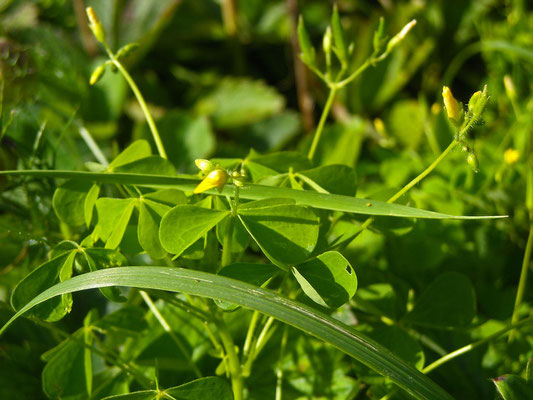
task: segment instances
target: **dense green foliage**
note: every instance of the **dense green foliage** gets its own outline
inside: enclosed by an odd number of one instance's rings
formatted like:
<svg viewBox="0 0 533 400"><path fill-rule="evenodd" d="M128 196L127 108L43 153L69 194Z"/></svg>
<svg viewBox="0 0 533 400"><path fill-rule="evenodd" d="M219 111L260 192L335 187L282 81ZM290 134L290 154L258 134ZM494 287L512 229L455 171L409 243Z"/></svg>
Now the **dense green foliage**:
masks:
<svg viewBox="0 0 533 400"><path fill-rule="evenodd" d="M207 0L0 0L0 327L0 398L26 399L405 399L524 399L533 397L533 315L530 270L533 235L533 12L524 0L495 1Z"/></svg>

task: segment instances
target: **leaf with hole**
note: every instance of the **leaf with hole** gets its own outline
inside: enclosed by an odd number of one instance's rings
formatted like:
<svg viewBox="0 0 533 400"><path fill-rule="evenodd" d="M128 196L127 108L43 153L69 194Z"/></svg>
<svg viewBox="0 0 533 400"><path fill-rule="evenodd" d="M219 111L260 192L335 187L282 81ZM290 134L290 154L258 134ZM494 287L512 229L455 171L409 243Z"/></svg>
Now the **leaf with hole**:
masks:
<svg viewBox="0 0 533 400"><path fill-rule="evenodd" d="M350 264L340 253L333 251L329 251L318 256L304 263L294 266L291 271L307 296L320 305L329 307L335 309L346 303L355 294L357 287L357 278L354 269Z"/></svg>

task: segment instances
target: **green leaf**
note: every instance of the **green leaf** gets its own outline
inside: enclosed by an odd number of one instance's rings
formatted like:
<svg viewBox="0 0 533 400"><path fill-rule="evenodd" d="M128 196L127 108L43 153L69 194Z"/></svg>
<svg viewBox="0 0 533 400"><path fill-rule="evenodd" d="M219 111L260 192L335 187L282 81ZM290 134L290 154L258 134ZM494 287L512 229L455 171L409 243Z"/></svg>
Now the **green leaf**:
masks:
<svg viewBox="0 0 533 400"><path fill-rule="evenodd" d="M60 274L70 256L73 252L64 253L39 266L24 278L15 288L11 297L11 303L15 310L19 310L34 297L48 288L59 282ZM56 321L62 318L70 309L72 305L72 295L64 295L40 305L32 310L32 315L49 321Z"/></svg>
<svg viewBox="0 0 533 400"><path fill-rule="evenodd" d="M353 197L356 193L356 175L354 169L344 165L326 165L304 171L298 172L297 175L314 190L324 193L333 193Z"/></svg>
<svg viewBox="0 0 533 400"><path fill-rule="evenodd" d="M260 181L263 178L281 173L287 172L291 169L294 171L298 171L311 168L312 164L305 156L298 152L286 151L262 155L252 153L245 161L243 165L249 172L254 182Z"/></svg>
<svg viewBox="0 0 533 400"><path fill-rule="evenodd" d="M504 400L522 400L529 399L533 398L533 385L529 383L524 379L519 376L515 375L505 375L492 380L498 391L498 392Z"/></svg>
<svg viewBox="0 0 533 400"><path fill-rule="evenodd" d="M242 224L238 219L234 218L233 223L231 246L231 251L235 253L244 251L247 247L250 241L250 236ZM216 235L219 242L222 246L224 243L224 238L226 231L228 223L232 217L231 216L225 218L219 223L216 226ZM229 205L219 197L214 198L216 209L223 210L229 210Z"/></svg>
<svg viewBox="0 0 533 400"><path fill-rule="evenodd" d="M447 272L436 278L422 293L417 300L412 311L405 316L405 321L420 325L437 328L464 327L468 326L471 322L476 313L476 304L474 289L469 279L463 274L455 272Z"/></svg>
<svg viewBox="0 0 533 400"><path fill-rule="evenodd" d="M167 253L161 244L159 237L159 227L161 219L161 215L157 211L150 207L150 203L158 203L152 202L140 201L138 205L139 209L138 232L138 236L139 242L143 249L154 259L161 259L165 257ZM165 207L169 211L171 207L160 205L159 208Z"/></svg>
<svg viewBox="0 0 533 400"><path fill-rule="evenodd" d="M303 290L312 300L321 305L336 309L347 302L355 294L357 287L357 278L355 272L350 264L340 253L333 251L329 251L318 256L304 263L291 268L291 272L293 273Z"/></svg>
<svg viewBox="0 0 533 400"><path fill-rule="evenodd" d="M236 263L223 267L218 273L218 275L238 280L257 286L261 286L276 274L279 272L279 268L273 265L269 264ZM238 306L234 304L217 300L217 305L225 310L235 310Z"/></svg>
<svg viewBox="0 0 533 400"><path fill-rule="evenodd" d="M424 367L425 357L423 350L418 342L414 339L403 329L397 326L380 325L372 330L369 334L369 336L411 365L420 370Z"/></svg>
<svg viewBox="0 0 533 400"><path fill-rule="evenodd" d="M53 207L59 219L69 225L74 226L79 226L84 224L85 220L85 204L86 198L91 186L88 182L76 180L69 180L60 186L55 192L53 198Z"/></svg>
<svg viewBox="0 0 533 400"><path fill-rule="evenodd" d="M439 219L485 219L506 218L508 215L484 216L464 216L452 215L424 210L385 202L332 194L328 194L277 187L267 186L247 183L240 190L240 199L257 200L272 198L285 198L294 200L299 205L308 206L321 209L367 215L375 215L416 218ZM169 188L178 189L188 192L192 192L199 182L197 177L188 176L172 177L156 175L98 173L74 171L48 170L19 170L17 171L0 171L0 175L16 175L70 179L79 179L93 182L135 185L156 188ZM221 196L234 196L234 186L226 184L221 193L214 189L207 190L205 194Z"/></svg>
<svg viewBox="0 0 533 400"><path fill-rule="evenodd" d="M210 115L216 129L227 129L245 125L259 121L281 111L285 102L283 97L273 89L261 81L253 81L248 79L238 78L225 78L218 85L209 95L201 99L196 106L196 110L200 113Z"/></svg>
<svg viewBox="0 0 533 400"><path fill-rule="evenodd" d="M160 240L162 245L165 250L178 256L185 250L204 235L225 217L227 216L229 212L204 208L190 205L178 205L172 209L162 218L159 233Z"/></svg>
<svg viewBox="0 0 533 400"><path fill-rule="evenodd" d="M437 400L449 400L453 398L428 378L375 342L359 332L328 316L293 300L288 299L273 292L231 279L199 271L178 268L145 266L141 268L137 267L122 267L103 270L81 275L59 284L41 293L22 308L0 330L0 335L8 328L13 321L35 306L58 295L94 288L120 285L122 286L180 292L227 301L258 311L291 325L332 345L381 374L388 377L415 398Z"/></svg>
<svg viewBox="0 0 533 400"><path fill-rule="evenodd" d="M252 237L271 261L283 268L279 263L288 264L295 264L304 260L310 256L317 242L319 229L319 217L310 209L295 205L280 205L263 208L252 208L248 204L248 208L239 208L238 214L241 221Z"/></svg>
<svg viewBox="0 0 533 400"><path fill-rule="evenodd" d="M167 389L166 393L179 399L196 400L216 399L219 400L233 400L233 393L227 381L219 377L204 377L179 386Z"/></svg>
<svg viewBox="0 0 533 400"><path fill-rule="evenodd" d="M111 172L116 168L133 162L140 159L148 157L152 155L150 145L146 140L137 140L131 144L125 149L110 163L109 168Z"/></svg>
<svg viewBox="0 0 533 400"><path fill-rule="evenodd" d="M179 190L173 189L164 189L145 194L143 196L144 199L147 199L172 207L179 204L183 204L187 203L187 198L183 192Z"/></svg>
<svg viewBox="0 0 533 400"><path fill-rule="evenodd" d="M106 397L101 400L150 400L157 399L158 394L158 390L141 390L143 391L138 391L126 394L116 395Z"/></svg>
<svg viewBox="0 0 533 400"><path fill-rule="evenodd" d="M395 319L397 318L400 312L400 308L403 303L399 305L398 293L392 285L388 283L376 283L358 289L357 294L354 298L354 302L358 308L366 312L380 317L385 316Z"/></svg>
<svg viewBox="0 0 533 400"><path fill-rule="evenodd" d="M113 168L117 172L128 173L151 174L170 176L176 175L176 171L174 167L171 162L165 159L158 156L152 156L144 158Z"/></svg>
<svg viewBox="0 0 533 400"><path fill-rule="evenodd" d="M131 216L132 212L137 201L136 199L125 199L101 198L97 200L96 205L98 216L98 220L95 231L99 238L106 242L106 248L113 249L117 248L121 241Z"/></svg>
<svg viewBox="0 0 533 400"><path fill-rule="evenodd" d="M42 374L43 392L50 398L68 398L71 396L79 396L87 394L87 385L85 371L85 361L84 348L77 340L83 340L82 332L78 332L73 335L78 339L67 339L66 342L60 344L60 348L49 360L43 370Z"/></svg>
<svg viewBox="0 0 533 400"><path fill-rule="evenodd" d="M93 215L94 207L99 195L100 191L100 186L96 184L93 184L88 192L84 202L84 215L86 226L89 227L91 223Z"/></svg>
<svg viewBox="0 0 533 400"><path fill-rule="evenodd" d="M122 265L126 262L126 258L118 252L114 250L102 248L98 248L86 248L83 253L90 271L95 271L101 269L114 267ZM98 289L104 296L111 301L116 302L124 302L128 299L121 295L120 289L115 287L106 287Z"/></svg>
<svg viewBox="0 0 533 400"><path fill-rule="evenodd" d="M424 135L424 119L423 111L420 104L414 100L402 100L395 103L386 119L387 127L390 131L391 135L398 139L401 144L411 149L416 149Z"/></svg>

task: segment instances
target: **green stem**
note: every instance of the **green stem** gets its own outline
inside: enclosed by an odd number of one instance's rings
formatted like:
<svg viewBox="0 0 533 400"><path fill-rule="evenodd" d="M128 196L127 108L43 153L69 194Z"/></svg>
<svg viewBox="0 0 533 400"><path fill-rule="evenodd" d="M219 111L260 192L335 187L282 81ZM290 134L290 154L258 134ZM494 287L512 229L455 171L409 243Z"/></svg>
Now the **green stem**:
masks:
<svg viewBox="0 0 533 400"><path fill-rule="evenodd" d="M395 194L387 200L387 203L393 203L404 194L417 184L436 168L437 165L447 156L450 151L454 149L459 142L455 140L450 143L450 144L440 155L440 156L435 159L432 164L431 164L421 173L415 178L407 184Z"/></svg>
<svg viewBox="0 0 533 400"><path fill-rule="evenodd" d="M343 80L338 82L335 86L339 88L341 88L345 86L351 82L359 76L363 72L377 61L381 61L381 59L377 60L372 57L370 57L356 70L353 73Z"/></svg>
<svg viewBox="0 0 533 400"><path fill-rule="evenodd" d="M235 344L224 322L219 318L216 323L218 330L218 332L225 350L228 361L229 374L231 378L234 400L243 400L243 380L242 371L238 355L235 350Z"/></svg>
<svg viewBox="0 0 533 400"><path fill-rule="evenodd" d="M321 136L325 125L326 120L334 100L337 90L337 86L331 86L329 94L316 130L313 139L310 149L308 153L308 159L312 161L314 156Z"/></svg>
<svg viewBox="0 0 533 400"><path fill-rule="evenodd" d="M519 282L511 321L513 324L517 322L519 315L518 311L524 296L528 274L529 267L531 255L533 247L533 221L530 221L529 233L523 260ZM509 339L511 342L514 338L514 332L511 332Z"/></svg>
<svg viewBox="0 0 533 400"><path fill-rule="evenodd" d="M146 292L141 290L140 294L143 299L160 324L163 328L169 335L185 357L197 377L200 378L203 376L198 368L191 358L185 346L181 340L174 332L162 314L160 313L155 304L150 297Z"/></svg>
<svg viewBox="0 0 533 400"><path fill-rule="evenodd" d="M125 68L120 61L117 60L107 44L104 44L105 49L112 62L122 74L128 83L130 87L135 95L144 114L153 136L156 146L161 157L167 159L167 156L158 131L152 116L144 99L134 80Z"/></svg>
<svg viewBox="0 0 533 400"><path fill-rule="evenodd" d="M288 327L286 324L284 327L280 348L280 353L276 373L277 379L275 400L282 400L282 395L283 373L283 367L282 369L284 355L287 342L288 338Z"/></svg>
<svg viewBox="0 0 533 400"><path fill-rule="evenodd" d="M512 330L526 324L533 322L533 318L526 318L526 319L510 325L495 333L487 337L476 342L471 343L452 352L440 358L424 368L422 371L425 375L426 374L431 371L453 359L472 350L477 347L481 345L491 341Z"/></svg>

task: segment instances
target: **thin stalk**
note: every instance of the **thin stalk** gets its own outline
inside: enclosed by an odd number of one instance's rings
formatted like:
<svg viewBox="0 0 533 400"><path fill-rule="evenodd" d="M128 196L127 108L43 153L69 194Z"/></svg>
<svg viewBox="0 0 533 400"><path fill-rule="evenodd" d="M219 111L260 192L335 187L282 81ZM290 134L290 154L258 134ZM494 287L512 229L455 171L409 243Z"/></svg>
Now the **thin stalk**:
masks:
<svg viewBox="0 0 533 400"><path fill-rule="evenodd" d="M283 369L282 367L285 350L288 338L288 326L285 324L284 328L280 346L280 353L277 367L276 368L276 375L277 379L275 400L282 400L282 395L283 373Z"/></svg>
<svg viewBox="0 0 533 400"><path fill-rule="evenodd" d="M94 345L86 343L85 341L73 334L72 335L55 326L54 324L36 319L33 319L35 323L50 330L62 339L69 339L74 341L85 348L90 350L95 354L101 357L110 364L116 366L128 375L132 375L142 388L147 389L151 389L154 383L133 365L129 364L129 362L122 360L118 354L115 354L104 346L104 351ZM97 336L93 337L101 344Z"/></svg>
<svg viewBox="0 0 533 400"><path fill-rule="evenodd" d="M144 114L151 131L155 143L158 150L159 155L163 158L168 159L158 131L152 116L144 99L134 80L125 68L120 61L117 60L107 44L104 44L105 49L109 56L111 61L123 75L135 95Z"/></svg>
<svg viewBox="0 0 533 400"><path fill-rule="evenodd" d="M247 356L251 348L252 341L254 333L255 333L255 329L259 320L260 314L259 312L255 310L252 315L248 329L244 345L243 346L243 358Z"/></svg>
<svg viewBox="0 0 533 400"><path fill-rule="evenodd" d="M417 184L434 170L439 163L447 156L450 151L452 151L459 142L454 139L450 144L426 169L391 197L387 201L387 203L393 203L404 194Z"/></svg>
<svg viewBox="0 0 533 400"><path fill-rule="evenodd" d="M524 254L519 282L511 321L513 324L517 322L519 317L518 312L524 296L527 280L529 267L533 245L533 220L530 223L528 239L526 244L526 248ZM509 342L513 340L515 336L515 332L511 332L509 339Z"/></svg>
<svg viewBox="0 0 533 400"><path fill-rule="evenodd" d="M326 120L334 100L337 90L337 86L332 86L329 94L316 130L313 139L310 149L308 153L308 159L312 160L314 156L317 149L318 143L323 132Z"/></svg>
<svg viewBox="0 0 533 400"><path fill-rule="evenodd" d="M228 363L229 372L231 379L234 400L243 400L243 380L242 371L239 358L235 350L235 344L223 320L218 319L216 323L218 330L218 332L225 350Z"/></svg>
<svg viewBox="0 0 533 400"><path fill-rule="evenodd" d="M181 340L174 332L164 317L159 311L154 303L150 297L146 292L141 290L140 294L143 299L160 324L163 328L169 335L185 357L197 377L200 378L203 376L198 368L191 358L185 346Z"/></svg>
<svg viewBox="0 0 533 400"><path fill-rule="evenodd" d="M341 88L345 86L351 82L355 79L363 72L369 67L374 64L377 60L376 60L372 58L368 58L361 66L345 79L336 83L335 85L339 88Z"/></svg>
<svg viewBox="0 0 533 400"><path fill-rule="evenodd" d="M231 252L232 248L233 230L235 222L235 217L232 215L230 215L226 227L224 234L223 244L223 248L221 264L222 267L226 266L231 264Z"/></svg>
<svg viewBox="0 0 533 400"><path fill-rule="evenodd" d="M105 166L110 165L107 159L96 142L94 140L90 133L81 123L78 127L78 131L80 135L87 145L96 159L99 163Z"/></svg>
<svg viewBox="0 0 533 400"><path fill-rule="evenodd" d="M495 333L487 337L476 342L471 343L452 352L440 358L424 368L422 371L422 373L426 374L451 360L474 349L499 337L502 335L519 327L533 322L533 318L527 318L523 320L510 325Z"/></svg>

